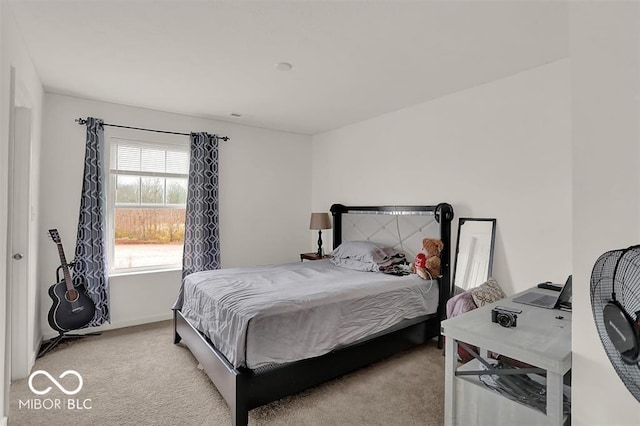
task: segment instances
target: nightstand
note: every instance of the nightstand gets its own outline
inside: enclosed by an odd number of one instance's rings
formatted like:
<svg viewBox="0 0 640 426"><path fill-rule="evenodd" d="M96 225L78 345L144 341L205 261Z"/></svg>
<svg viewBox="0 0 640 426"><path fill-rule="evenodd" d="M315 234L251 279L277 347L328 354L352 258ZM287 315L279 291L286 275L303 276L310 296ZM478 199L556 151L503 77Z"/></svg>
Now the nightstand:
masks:
<svg viewBox="0 0 640 426"><path fill-rule="evenodd" d="M328 258L332 257L330 255L318 256L316 252L312 252L314 253L302 253L300 254L300 258L301 262L305 260L311 260L309 261L315 260L319 260Z"/></svg>

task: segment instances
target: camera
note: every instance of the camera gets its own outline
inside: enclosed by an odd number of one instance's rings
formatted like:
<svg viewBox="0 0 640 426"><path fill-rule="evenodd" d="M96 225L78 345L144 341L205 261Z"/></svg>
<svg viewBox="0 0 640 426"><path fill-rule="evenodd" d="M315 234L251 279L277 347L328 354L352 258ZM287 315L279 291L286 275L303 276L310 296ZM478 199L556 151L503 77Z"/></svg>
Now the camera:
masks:
<svg viewBox="0 0 640 426"><path fill-rule="evenodd" d="M503 327L508 328L517 326L517 316L515 313L499 308L493 308L491 312L491 320L493 323L497 323Z"/></svg>

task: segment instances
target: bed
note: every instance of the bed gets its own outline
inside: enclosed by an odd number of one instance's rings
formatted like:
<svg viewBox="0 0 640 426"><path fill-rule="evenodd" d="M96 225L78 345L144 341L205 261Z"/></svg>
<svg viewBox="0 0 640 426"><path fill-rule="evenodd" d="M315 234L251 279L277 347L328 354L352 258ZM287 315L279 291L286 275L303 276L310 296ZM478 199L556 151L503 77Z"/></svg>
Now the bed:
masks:
<svg viewBox="0 0 640 426"><path fill-rule="evenodd" d="M424 237L441 239L445 244L441 254L441 277L436 280L421 280L414 275L397 276L375 272L362 272L336 266L329 260L228 269L195 273L185 278L178 302L174 307L174 342L186 345L201 365L229 406L233 425L247 425L249 410L334 378L434 338L438 338L438 346L443 347L440 326L451 291L450 268L452 206L442 203L434 206L345 206L337 203L332 206L334 251L344 242L369 241L403 251L409 261L414 258Z"/></svg>

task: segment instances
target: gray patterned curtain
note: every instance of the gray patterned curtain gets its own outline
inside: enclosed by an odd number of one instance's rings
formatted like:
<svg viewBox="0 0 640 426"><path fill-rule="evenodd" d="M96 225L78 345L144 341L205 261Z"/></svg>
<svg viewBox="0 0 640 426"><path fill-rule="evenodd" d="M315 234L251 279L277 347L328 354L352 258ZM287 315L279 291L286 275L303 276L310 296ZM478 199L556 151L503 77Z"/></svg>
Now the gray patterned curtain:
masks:
<svg viewBox="0 0 640 426"><path fill-rule="evenodd" d="M217 269L220 267L218 199L218 136L206 133L191 133L190 165L187 197L182 278L194 272Z"/></svg>
<svg viewBox="0 0 640 426"><path fill-rule="evenodd" d="M106 257L106 241L105 237L106 221L105 212L106 202L105 198L104 157L104 137L103 120L90 117L86 119L87 135L83 183L75 254L74 277L74 285L84 284L88 295L95 304L96 308L94 318L87 326L97 326L110 320L108 276Z"/></svg>

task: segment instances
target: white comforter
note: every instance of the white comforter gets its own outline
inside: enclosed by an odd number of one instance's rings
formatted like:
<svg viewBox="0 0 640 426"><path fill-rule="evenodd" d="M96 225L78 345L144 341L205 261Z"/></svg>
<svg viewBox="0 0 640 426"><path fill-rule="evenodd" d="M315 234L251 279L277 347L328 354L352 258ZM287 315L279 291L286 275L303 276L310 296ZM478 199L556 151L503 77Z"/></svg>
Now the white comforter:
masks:
<svg viewBox="0 0 640 426"><path fill-rule="evenodd" d="M226 269L194 273L184 279L182 313L194 326L206 335L235 367L245 366L253 369L269 364L290 362L321 355L390 328L400 321L435 313L438 301L438 289L436 281L425 281L414 275L400 277L373 272L361 272L335 266L327 260L309 262Z"/></svg>

